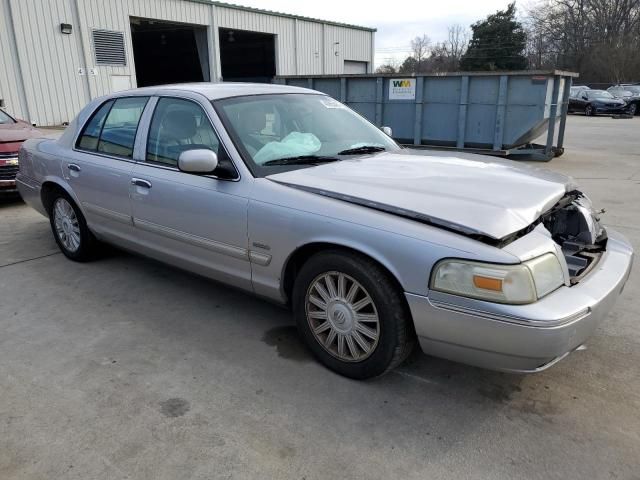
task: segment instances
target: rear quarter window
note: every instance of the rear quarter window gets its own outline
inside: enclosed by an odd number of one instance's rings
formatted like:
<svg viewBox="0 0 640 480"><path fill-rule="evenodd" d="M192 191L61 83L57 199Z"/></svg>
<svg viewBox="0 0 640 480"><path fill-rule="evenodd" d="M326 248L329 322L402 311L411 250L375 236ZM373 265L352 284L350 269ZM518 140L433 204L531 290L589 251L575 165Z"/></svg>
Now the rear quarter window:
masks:
<svg viewBox="0 0 640 480"><path fill-rule="evenodd" d="M82 133L77 142L76 147L80 149L93 151L97 150L99 137L106 117L114 102L112 101L108 101L101 106L93 115L84 128Z"/></svg>
<svg viewBox="0 0 640 480"><path fill-rule="evenodd" d="M132 158L136 134L139 122L149 97L128 97L109 101L100 107L86 125L77 143L78 148L126 158Z"/></svg>

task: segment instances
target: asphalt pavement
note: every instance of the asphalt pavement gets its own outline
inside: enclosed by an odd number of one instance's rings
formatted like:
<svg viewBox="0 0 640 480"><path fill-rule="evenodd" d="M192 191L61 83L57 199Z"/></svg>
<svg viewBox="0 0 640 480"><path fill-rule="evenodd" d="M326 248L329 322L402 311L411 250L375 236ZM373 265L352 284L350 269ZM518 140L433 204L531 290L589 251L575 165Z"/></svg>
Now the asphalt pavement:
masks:
<svg viewBox="0 0 640 480"><path fill-rule="evenodd" d="M47 220L17 200L0 202L0 480L44 479L301 479L640 479L640 265L637 261L626 289L611 315L583 350L576 352L544 373L522 376L487 371L418 354L402 367L379 379L363 382L344 379L316 363L300 342L288 311L217 283L117 250L90 264L71 263L57 251ZM607 209L602 221L624 233L640 252L640 118L629 120L572 116L568 122L565 155L541 166L573 175L599 208Z"/></svg>

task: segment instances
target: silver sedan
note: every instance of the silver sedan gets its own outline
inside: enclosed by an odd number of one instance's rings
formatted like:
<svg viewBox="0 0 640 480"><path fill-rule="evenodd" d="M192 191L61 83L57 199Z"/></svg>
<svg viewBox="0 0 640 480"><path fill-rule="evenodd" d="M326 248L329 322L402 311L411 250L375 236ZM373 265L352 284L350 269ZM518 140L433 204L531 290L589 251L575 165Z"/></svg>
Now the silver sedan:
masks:
<svg viewBox="0 0 640 480"><path fill-rule="evenodd" d="M402 148L385 133L342 104L319 92L289 86L238 84L195 84L138 89L100 98L86 106L58 140L29 140L19 154L18 187L25 201L50 219L53 234L62 252L71 260L89 261L104 241L149 256L289 306L293 311L302 338L319 361L343 375L360 379L380 375L400 364L417 344L429 354L492 369L521 372L541 371L582 345L611 310L629 275L633 253L625 237L602 226L589 201L571 179L551 172L487 157L419 152Z"/></svg>

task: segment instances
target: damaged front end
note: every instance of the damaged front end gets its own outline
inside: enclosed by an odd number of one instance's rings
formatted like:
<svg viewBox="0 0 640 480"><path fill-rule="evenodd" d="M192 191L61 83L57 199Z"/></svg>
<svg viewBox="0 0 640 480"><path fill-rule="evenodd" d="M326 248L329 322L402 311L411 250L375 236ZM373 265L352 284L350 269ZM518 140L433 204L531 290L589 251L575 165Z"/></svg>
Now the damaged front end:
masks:
<svg viewBox="0 0 640 480"><path fill-rule="evenodd" d="M576 284L591 270L595 267L606 248L607 240L606 230L599 224L599 219L594 212L590 201L585 195L578 191L573 191L568 193L550 210L541 216L540 221L550 233L553 239L561 248L568 267L571 284Z"/></svg>

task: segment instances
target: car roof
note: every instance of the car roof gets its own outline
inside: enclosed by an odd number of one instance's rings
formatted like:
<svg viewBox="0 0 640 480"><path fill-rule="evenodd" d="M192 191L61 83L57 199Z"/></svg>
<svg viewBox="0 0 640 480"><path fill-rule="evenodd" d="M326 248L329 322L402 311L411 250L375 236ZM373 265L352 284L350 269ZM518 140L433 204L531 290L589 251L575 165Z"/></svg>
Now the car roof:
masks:
<svg viewBox="0 0 640 480"><path fill-rule="evenodd" d="M312 94L323 94L320 92L305 88L279 84L251 83L238 83L234 82L222 83L210 83L202 82L200 83L190 83L176 84L147 87L118 92L112 96L124 96L134 94L140 94L153 95L168 92L182 91L199 93L211 100L240 96L252 95L301 93Z"/></svg>

